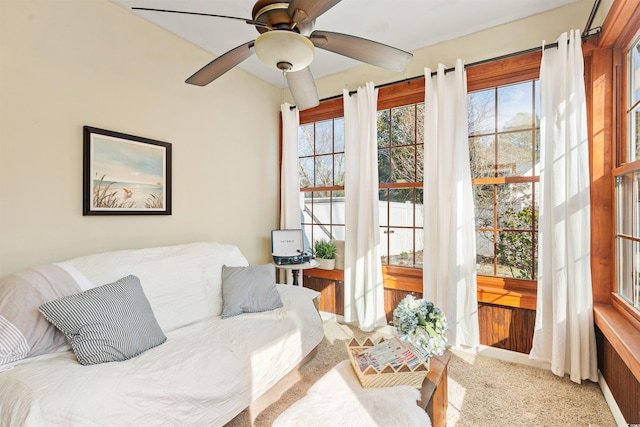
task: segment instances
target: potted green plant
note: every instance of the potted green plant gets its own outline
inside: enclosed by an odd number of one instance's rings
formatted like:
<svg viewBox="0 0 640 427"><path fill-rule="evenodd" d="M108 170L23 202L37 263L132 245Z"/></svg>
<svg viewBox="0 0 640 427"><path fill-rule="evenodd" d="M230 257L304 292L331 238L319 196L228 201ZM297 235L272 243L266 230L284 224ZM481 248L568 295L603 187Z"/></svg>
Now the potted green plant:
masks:
<svg viewBox="0 0 640 427"><path fill-rule="evenodd" d="M333 270L335 267L336 245L332 241L328 241L324 239L320 239L315 241L313 251L314 256L319 265L318 268L328 270Z"/></svg>

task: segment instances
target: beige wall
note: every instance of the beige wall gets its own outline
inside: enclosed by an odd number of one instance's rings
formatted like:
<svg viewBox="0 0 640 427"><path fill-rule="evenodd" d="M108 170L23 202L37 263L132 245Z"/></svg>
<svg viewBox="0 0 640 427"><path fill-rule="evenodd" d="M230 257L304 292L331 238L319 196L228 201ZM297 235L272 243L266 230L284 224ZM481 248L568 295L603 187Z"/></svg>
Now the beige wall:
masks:
<svg viewBox="0 0 640 427"><path fill-rule="evenodd" d="M0 0L0 278L31 265L60 261L92 252L208 240L237 244L252 263L268 261L270 250L270 231L277 226L279 109L282 91L236 68L205 88L185 84L183 80L212 59L211 55L105 0ZM173 143L173 216L82 216L82 126L92 126Z"/></svg>

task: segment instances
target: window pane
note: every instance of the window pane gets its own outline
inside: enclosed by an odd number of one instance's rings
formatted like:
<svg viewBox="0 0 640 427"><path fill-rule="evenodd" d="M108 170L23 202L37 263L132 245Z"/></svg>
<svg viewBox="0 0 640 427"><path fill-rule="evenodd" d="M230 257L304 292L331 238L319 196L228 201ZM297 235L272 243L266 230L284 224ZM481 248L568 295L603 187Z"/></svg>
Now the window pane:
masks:
<svg viewBox="0 0 640 427"><path fill-rule="evenodd" d="M495 89L482 90L484 91L473 92L468 94L468 114L469 134L472 135L486 134L495 132Z"/></svg>
<svg viewBox="0 0 640 427"><path fill-rule="evenodd" d="M390 182L415 182L415 146L405 146L407 147L392 148L391 152L393 164L392 167L392 174Z"/></svg>
<svg viewBox="0 0 640 427"><path fill-rule="evenodd" d="M333 152L333 120L328 121L316 123L316 131L315 150L315 154L325 154Z"/></svg>
<svg viewBox="0 0 640 427"><path fill-rule="evenodd" d="M415 244L416 248L414 256L414 266L417 268L423 268L423 254L424 234L424 230L421 228L415 228Z"/></svg>
<svg viewBox="0 0 640 427"><path fill-rule="evenodd" d="M416 182L424 182L424 146L425 145L421 144L416 146L416 157L417 161L416 168Z"/></svg>
<svg viewBox="0 0 640 427"><path fill-rule="evenodd" d="M506 229L527 230L532 229L533 221L531 205L532 200L531 195L532 183L517 183L515 184L505 184L497 185L498 228Z"/></svg>
<svg viewBox="0 0 640 427"><path fill-rule="evenodd" d="M390 146L390 131L391 127L390 118L390 110L382 110L377 112L377 130L378 148Z"/></svg>
<svg viewBox="0 0 640 427"><path fill-rule="evenodd" d="M309 192L305 192L304 195L304 202L303 215L302 222L305 223L309 224L313 221L311 216L312 212L313 205L312 207L313 193Z"/></svg>
<svg viewBox="0 0 640 427"><path fill-rule="evenodd" d="M633 285L634 281L633 264L633 242L630 240L622 238L618 238L618 294L631 303L633 300Z"/></svg>
<svg viewBox="0 0 640 427"><path fill-rule="evenodd" d="M334 167L333 171L334 175L334 185L339 186L344 186L345 180L345 166L344 153L334 155Z"/></svg>
<svg viewBox="0 0 640 427"><path fill-rule="evenodd" d="M333 186L332 180L333 176L333 156L329 155L324 156L316 156L315 167L315 187Z"/></svg>
<svg viewBox="0 0 640 427"><path fill-rule="evenodd" d="M476 231L477 268L477 274L493 276L494 274L494 233L486 231Z"/></svg>
<svg viewBox="0 0 640 427"><path fill-rule="evenodd" d="M629 115L629 140L630 146L629 153L630 161L640 159L640 104L632 110Z"/></svg>
<svg viewBox="0 0 640 427"><path fill-rule="evenodd" d="M631 175L626 175L617 178L617 192L616 190L618 211L617 214L617 233L629 236L633 236L633 181Z"/></svg>
<svg viewBox="0 0 640 427"><path fill-rule="evenodd" d="M308 156L313 155L314 151L314 123L309 123L311 124L300 125L298 135L298 155L302 157L303 156Z"/></svg>
<svg viewBox="0 0 640 427"><path fill-rule="evenodd" d="M533 246L532 232L499 232L497 248L498 268L497 275L503 277L509 277L523 279L531 279L533 268L533 256L532 252Z"/></svg>
<svg viewBox="0 0 640 427"><path fill-rule="evenodd" d="M413 250L413 229L393 228L389 228L388 232L389 246L389 265L408 266L413 266L414 251Z"/></svg>
<svg viewBox="0 0 640 427"><path fill-rule="evenodd" d="M629 77L630 75L629 90L630 94L629 99L629 105L630 107L636 104L640 99L640 40L635 42L635 45L631 49L629 55L629 62L630 66Z"/></svg>
<svg viewBox="0 0 640 427"><path fill-rule="evenodd" d="M535 156L534 160L535 164L533 169L533 173L536 177L540 175L540 128L538 127L535 131Z"/></svg>
<svg viewBox="0 0 640 427"><path fill-rule="evenodd" d="M413 189L391 189L390 192L389 221L389 225L394 226L413 227L414 223L414 210L413 197L414 199Z"/></svg>
<svg viewBox="0 0 640 427"><path fill-rule="evenodd" d="M345 240L345 226L338 226L334 225L333 227L332 225L333 239L336 240Z"/></svg>
<svg viewBox="0 0 640 427"><path fill-rule="evenodd" d="M395 108L391 110L391 122L392 130L391 134L392 138L392 145L397 146L415 144L415 105L405 106L406 107Z"/></svg>
<svg viewBox="0 0 640 427"><path fill-rule="evenodd" d="M540 123L540 113L541 115L540 106L540 84L539 80L535 80L537 81L534 81L534 92L535 90L534 97L535 107L536 127L538 127L539 129Z"/></svg>
<svg viewBox="0 0 640 427"><path fill-rule="evenodd" d="M335 225L338 224L345 224L345 208L344 191L332 191L331 216L331 224Z"/></svg>
<svg viewBox="0 0 640 427"><path fill-rule="evenodd" d="M388 219L388 210L389 206L388 199L388 189L379 189L379 222L380 226L385 226L389 224Z"/></svg>
<svg viewBox="0 0 640 427"><path fill-rule="evenodd" d="M329 226L325 225L314 225L312 228L313 238L312 242L316 242L315 241L324 239L325 240L330 240L330 233Z"/></svg>
<svg viewBox="0 0 640 427"><path fill-rule="evenodd" d="M312 245L311 246L312 238L311 240L312 227L310 224L306 223L302 225L304 243L303 241L304 250L310 250Z"/></svg>
<svg viewBox="0 0 640 427"><path fill-rule="evenodd" d="M391 178L390 163L390 158L391 154L389 149L378 149L378 165L379 183L389 183Z"/></svg>
<svg viewBox="0 0 640 427"><path fill-rule="evenodd" d="M381 262L384 264L389 264L388 249L389 240L388 236L389 231L387 227L380 227L380 244L379 249L380 253L379 254L381 258Z"/></svg>
<svg viewBox="0 0 640 427"><path fill-rule="evenodd" d="M415 188L416 200L416 204L415 217L416 227L423 227L424 215L423 209L424 197L424 193L423 188Z"/></svg>
<svg viewBox="0 0 640 427"><path fill-rule="evenodd" d="M533 150L533 137L534 133L530 131L524 132L517 132L501 134L498 139L498 157L497 176L533 176L532 154Z"/></svg>
<svg viewBox="0 0 640 427"><path fill-rule="evenodd" d="M532 102L533 90L532 82L525 82L498 88L498 130L502 131L532 128L532 110L533 104Z"/></svg>
<svg viewBox="0 0 640 427"><path fill-rule="evenodd" d="M494 185L488 185L474 185L475 224L477 228L494 228Z"/></svg>
<svg viewBox="0 0 640 427"><path fill-rule="evenodd" d="M416 104L416 116L417 122L416 127L417 125L416 132L417 136L416 137L416 144L424 144L424 114L425 110L424 107L424 103Z"/></svg>
<svg viewBox="0 0 640 427"><path fill-rule="evenodd" d="M309 188L314 186L314 162L313 158L309 157L310 158L300 158L299 164L300 170L300 184L301 188Z"/></svg>
<svg viewBox="0 0 640 427"><path fill-rule="evenodd" d="M495 136L485 136L483 137L473 137L469 139L470 156L471 174L472 178L491 177L495 177L495 148Z"/></svg>
<svg viewBox="0 0 640 427"><path fill-rule="evenodd" d="M339 118L334 120L334 152L344 152L344 118Z"/></svg>

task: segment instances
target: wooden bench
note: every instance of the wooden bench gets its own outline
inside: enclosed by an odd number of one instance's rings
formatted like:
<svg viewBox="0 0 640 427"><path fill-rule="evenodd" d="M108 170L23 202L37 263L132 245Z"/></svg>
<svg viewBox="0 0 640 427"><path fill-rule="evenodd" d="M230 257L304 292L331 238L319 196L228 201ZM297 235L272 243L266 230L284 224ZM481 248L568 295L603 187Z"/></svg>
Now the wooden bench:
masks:
<svg viewBox="0 0 640 427"><path fill-rule="evenodd" d="M442 356L433 356L430 361L430 369L421 387L421 398L418 405L426 411L432 422L432 427L442 427L446 426L448 401L448 391L447 386L448 382L447 375L447 369L451 356L447 350Z"/></svg>

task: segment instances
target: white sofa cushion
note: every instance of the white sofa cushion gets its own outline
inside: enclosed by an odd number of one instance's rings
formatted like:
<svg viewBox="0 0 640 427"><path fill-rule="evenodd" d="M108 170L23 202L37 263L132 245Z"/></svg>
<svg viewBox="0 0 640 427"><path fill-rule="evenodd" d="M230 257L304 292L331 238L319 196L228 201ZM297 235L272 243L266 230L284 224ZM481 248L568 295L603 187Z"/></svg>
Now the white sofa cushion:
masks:
<svg viewBox="0 0 640 427"><path fill-rule="evenodd" d="M113 282L127 275L134 275L138 277L159 324L165 333L207 318L220 315L222 311L221 272L222 265L233 266L247 266L248 262L236 246L210 242L201 242L174 246L116 251L79 257L62 263L77 270L96 286Z"/></svg>

